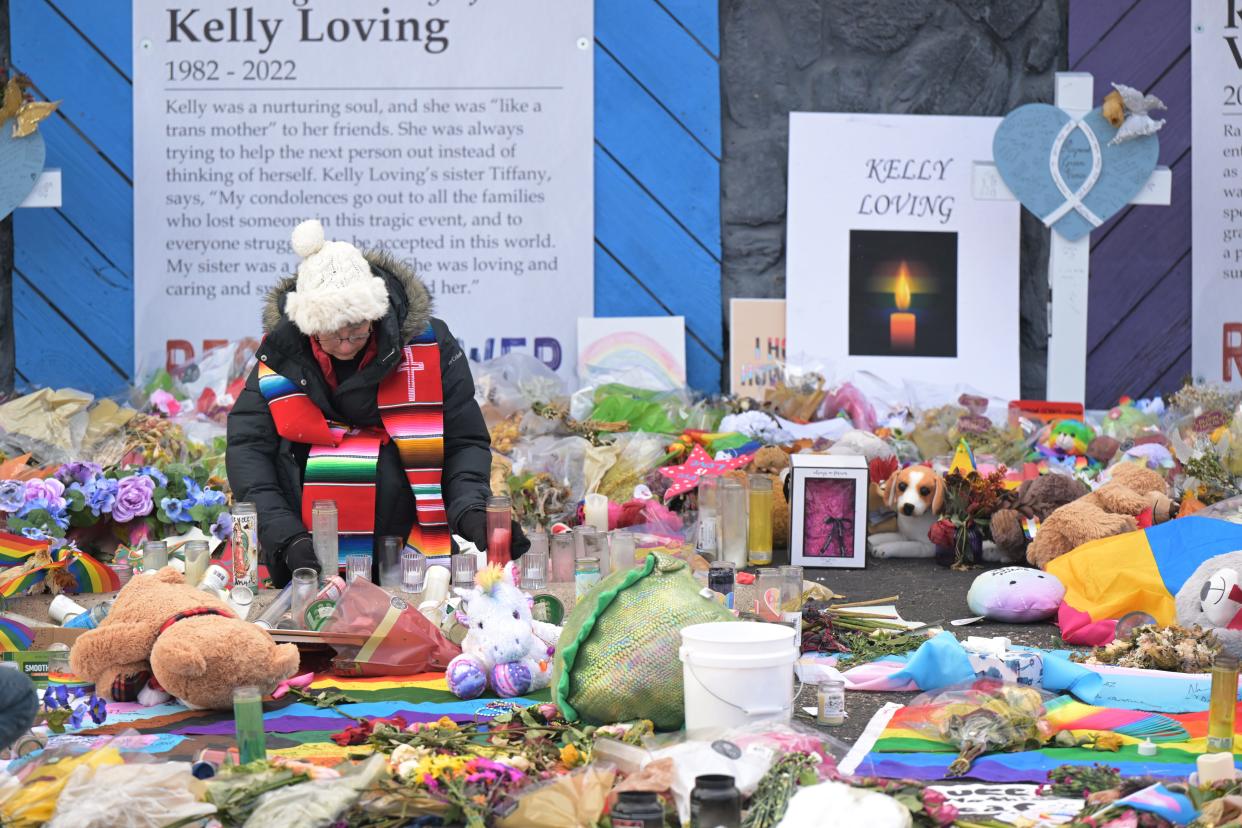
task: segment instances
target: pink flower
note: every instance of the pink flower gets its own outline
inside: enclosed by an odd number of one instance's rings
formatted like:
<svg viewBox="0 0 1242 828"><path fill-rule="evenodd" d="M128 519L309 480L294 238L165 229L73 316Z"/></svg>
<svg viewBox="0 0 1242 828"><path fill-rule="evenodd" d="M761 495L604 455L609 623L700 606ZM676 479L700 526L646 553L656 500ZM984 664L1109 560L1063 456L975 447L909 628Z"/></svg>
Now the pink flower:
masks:
<svg viewBox="0 0 1242 828"><path fill-rule="evenodd" d="M26 503L37 500L45 501L51 504L59 503L62 509L64 505L63 495L65 491L64 483L54 478L28 480L25 484L24 499Z"/></svg>
<svg viewBox="0 0 1242 828"><path fill-rule="evenodd" d="M150 397L150 401L153 406L167 416L176 416L181 411L181 405L171 393L165 390L155 390Z"/></svg>

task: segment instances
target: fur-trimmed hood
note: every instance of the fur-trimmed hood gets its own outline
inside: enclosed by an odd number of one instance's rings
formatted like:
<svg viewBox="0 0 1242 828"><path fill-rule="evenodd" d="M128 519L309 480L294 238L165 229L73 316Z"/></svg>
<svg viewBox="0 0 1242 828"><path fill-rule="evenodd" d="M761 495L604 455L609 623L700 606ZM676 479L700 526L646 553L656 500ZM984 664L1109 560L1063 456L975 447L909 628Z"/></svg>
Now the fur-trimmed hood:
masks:
<svg viewBox="0 0 1242 828"><path fill-rule="evenodd" d="M371 250L363 253L375 274L386 280L389 296L389 313L399 320L401 343L407 342L415 335L425 330L432 316L433 300L427 287L408 265L383 251ZM270 334L283 322L290 322L285 313L285 302L288 295L296 290L296 275L284 277L268 291L264 300L262 314L262 326L265 334Z"/></svg>

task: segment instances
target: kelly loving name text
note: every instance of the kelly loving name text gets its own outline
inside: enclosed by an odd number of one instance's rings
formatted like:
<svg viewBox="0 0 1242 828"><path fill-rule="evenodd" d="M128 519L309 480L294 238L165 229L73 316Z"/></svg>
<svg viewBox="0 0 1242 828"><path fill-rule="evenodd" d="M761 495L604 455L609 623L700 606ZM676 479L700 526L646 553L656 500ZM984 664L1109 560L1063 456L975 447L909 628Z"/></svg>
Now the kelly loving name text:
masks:
<svg viewBox="0 0 1242 828"><path fill-rule="evenodd" d="M867 193L863 195L858 211L858 215L893 216L904 216L914 218L934 218L942 225L951 220L955 201L954 196L939 194L925 194L908 191L896 193ZM872 158L865 161L865 178L879 185L886 185L890 183L922 182L943 183L949 168L954 159L926 159Z"/></svg>
<svg viewBox="0 0 1242 828"><path fill-rule="evenodd" d="M310 0L290 0L296 15L292 22L283 17L260 17L253 6L245 7L236 6L204 12L202 8L168 8L168 43L254 43L260 45L259 54L267 54L282 33L293 33L302 43L391 42L420 44L425 53L440 54L448 49L450 42L446 32L450 21L444 17L393 17L388 6L381 8L379 17L333 17L319 14L310 4ZM455 3L460 7L474 7L480 0L425 0L428 7L445 6ZM408 6L407 0L392 0L392 5Z"/></svg>

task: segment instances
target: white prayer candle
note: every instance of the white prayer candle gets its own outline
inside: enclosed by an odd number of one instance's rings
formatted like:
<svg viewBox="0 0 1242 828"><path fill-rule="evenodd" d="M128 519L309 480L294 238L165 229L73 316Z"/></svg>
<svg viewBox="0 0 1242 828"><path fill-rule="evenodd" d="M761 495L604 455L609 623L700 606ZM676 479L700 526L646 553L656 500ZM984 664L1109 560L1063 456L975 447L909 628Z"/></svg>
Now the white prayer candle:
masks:
<svg viewBox="0 0 1242 828"><path fill-rule="evenodd" d="M1232 753L1217 753L1205 754L1198 756L1196 762L1197 766L1198 782L1199 786L1206 786L1222 780L1232 780L1236 778L1236 772L1234 764L1234 758Z"/></svg>
<svg viewBox="0 0 1242 828"><path fill-rule="evenodd" d="M584 513L584 523L592 526L599 532L604 533L608 532L608 508L609 502L607 496L600 494L589 494L585 496Z"/></svg>

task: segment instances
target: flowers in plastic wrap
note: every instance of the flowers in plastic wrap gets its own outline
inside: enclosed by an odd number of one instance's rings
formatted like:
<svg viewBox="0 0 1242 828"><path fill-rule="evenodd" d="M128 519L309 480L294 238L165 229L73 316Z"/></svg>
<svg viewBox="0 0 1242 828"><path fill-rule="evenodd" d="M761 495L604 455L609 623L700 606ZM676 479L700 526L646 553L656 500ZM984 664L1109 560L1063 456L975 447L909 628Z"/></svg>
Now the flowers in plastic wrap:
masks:
<svg viewBox="0 0 1242 828"><path fill-rule="evenodd" d="M958 757L948 766L946 777L959 777L967 774L974 760L985 753L1034 749L1046 742L1051 733L1051 727L1043 717L1045 695L1031 687L985 679L924 694L915 699L911 706L920 709L921 715L911 726L959 748Z"/></svg>

